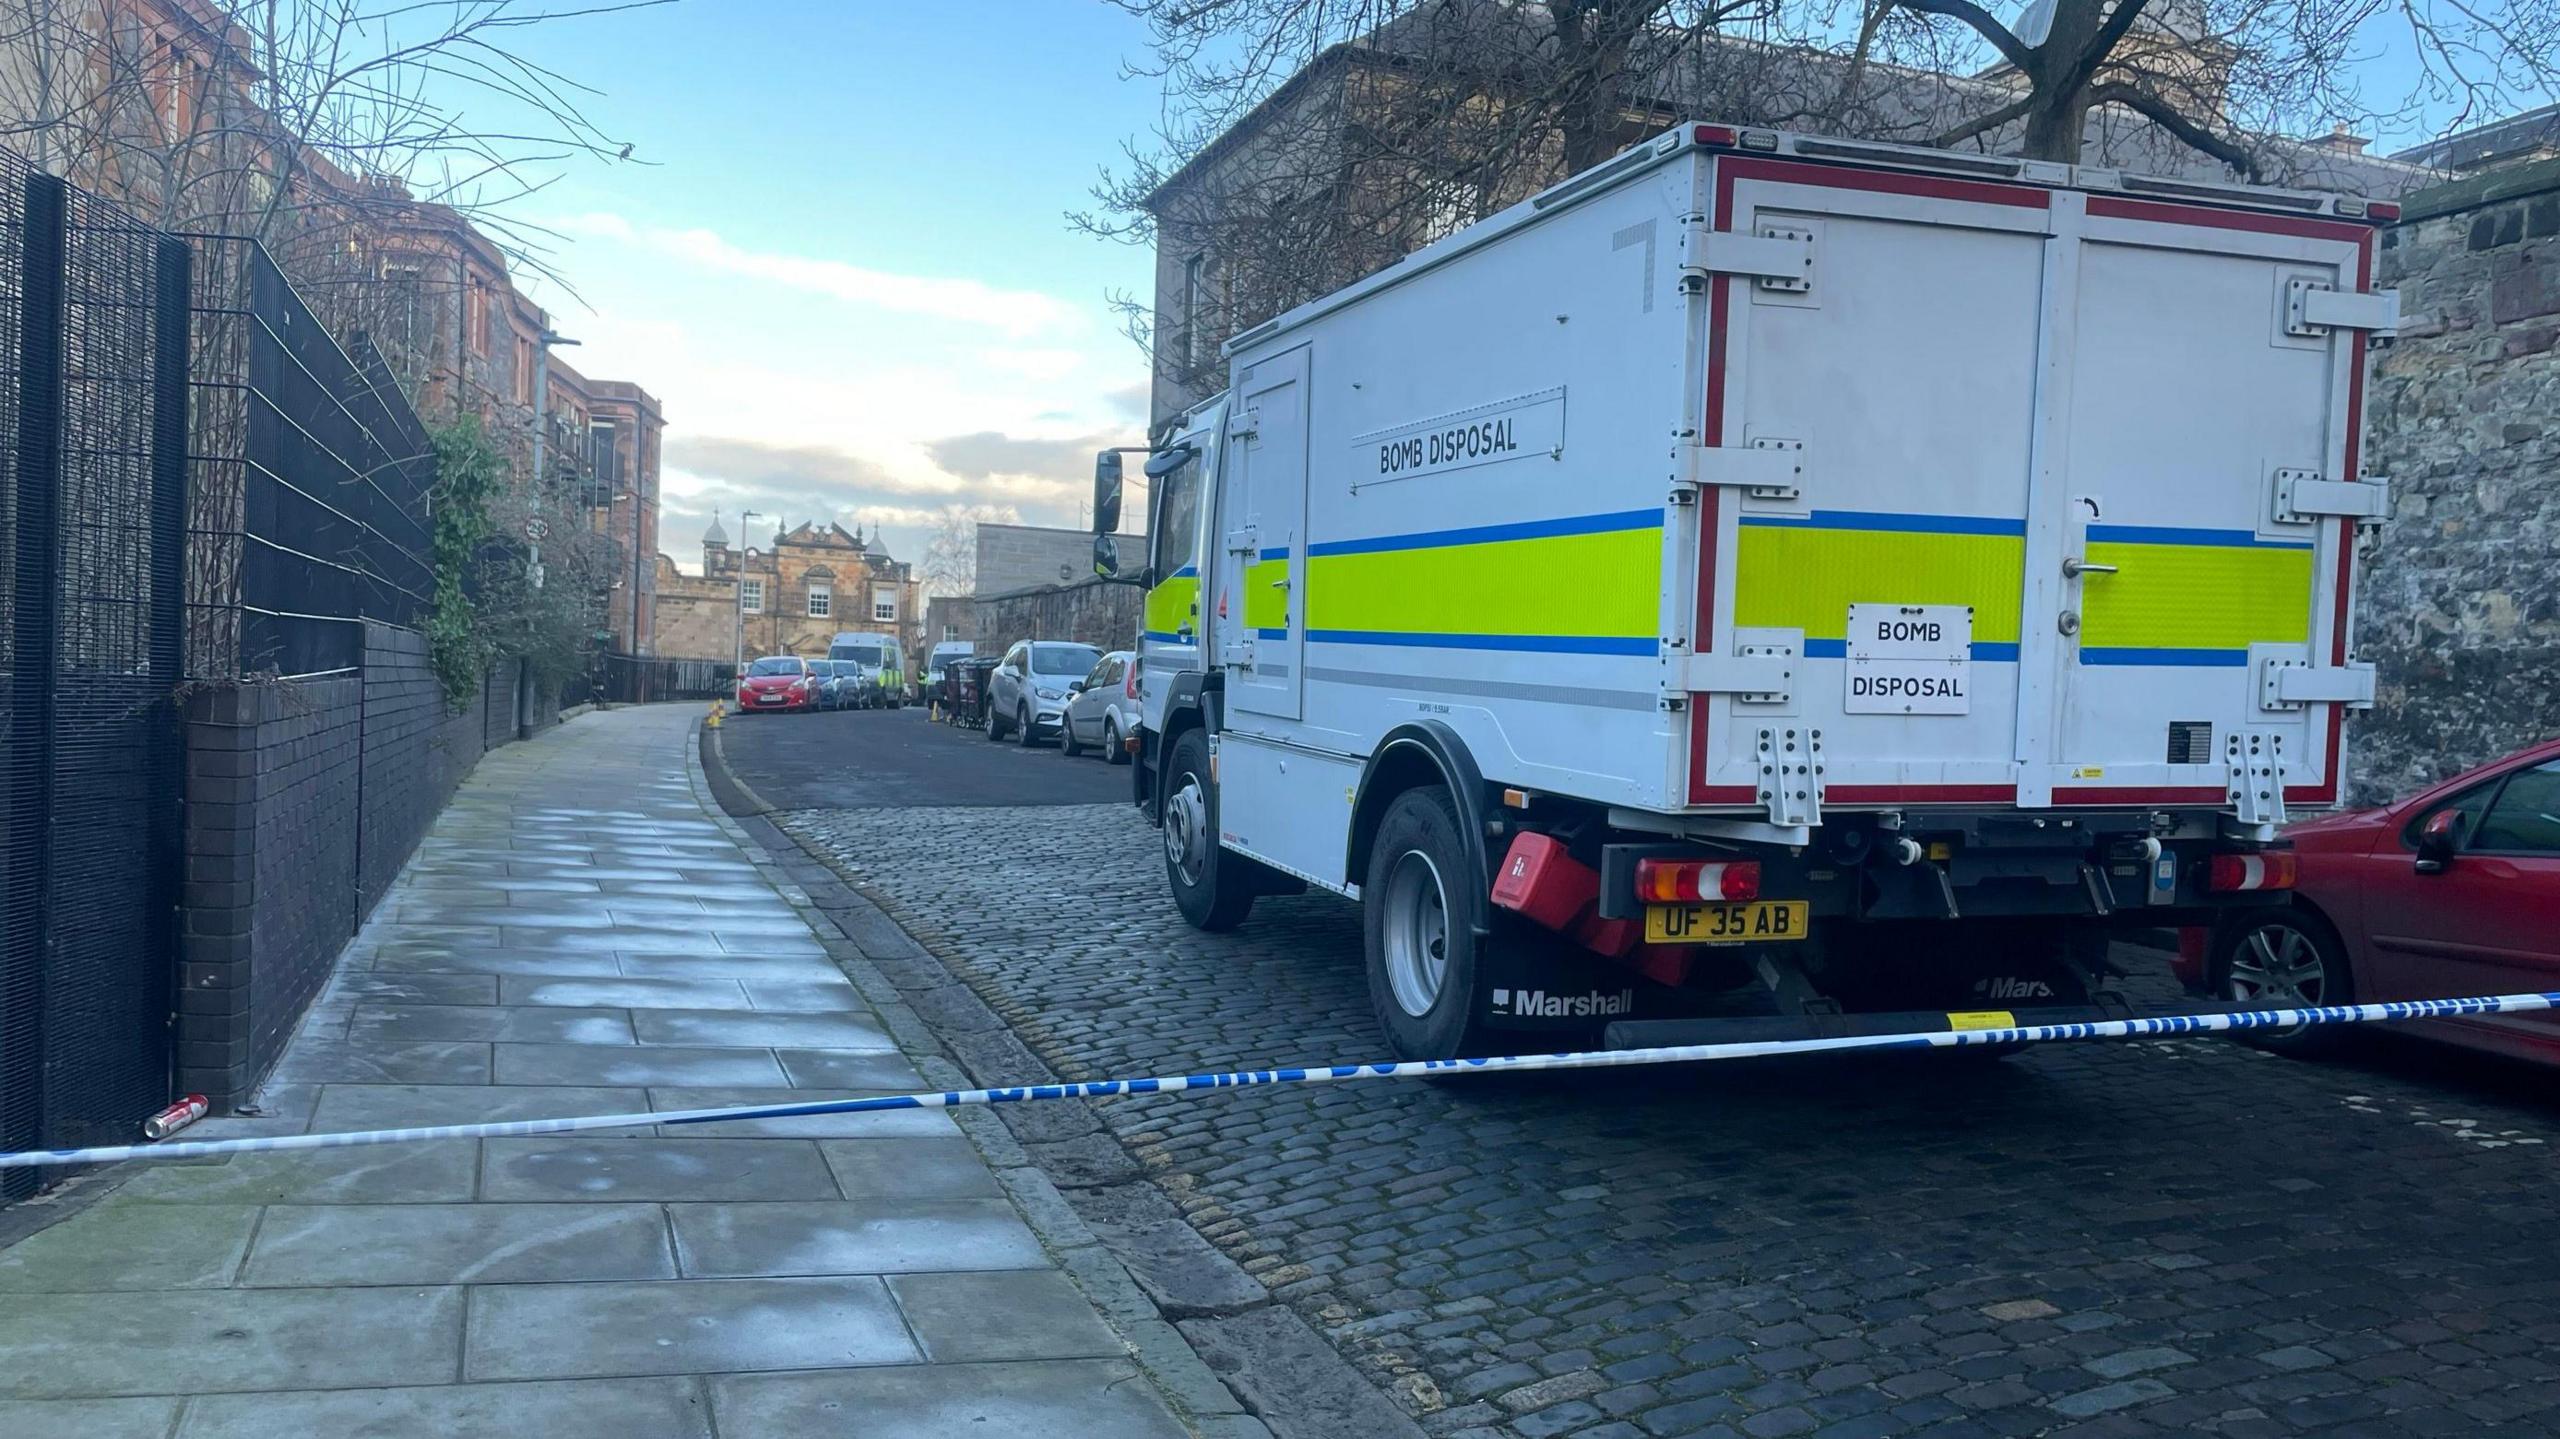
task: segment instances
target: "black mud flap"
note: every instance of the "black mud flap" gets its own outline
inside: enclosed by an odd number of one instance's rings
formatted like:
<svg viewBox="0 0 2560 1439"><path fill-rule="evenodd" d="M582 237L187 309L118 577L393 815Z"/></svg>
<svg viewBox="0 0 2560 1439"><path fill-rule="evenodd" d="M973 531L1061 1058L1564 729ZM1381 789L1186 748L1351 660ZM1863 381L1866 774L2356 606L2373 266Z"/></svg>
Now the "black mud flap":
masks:
<svg viewBox="0 0 2560 1439"><path fill-rule="evenodd" d="M1682 992L1656 984L1613 960L1574 947L1559 938L1516 926L1506 926L1498 942L1485 945L1478 954L1478 999L1484 1025L1505 1030L1597 1032L1599 1026L1613 1021L1669 1018L1692 1013Z"/></svg>

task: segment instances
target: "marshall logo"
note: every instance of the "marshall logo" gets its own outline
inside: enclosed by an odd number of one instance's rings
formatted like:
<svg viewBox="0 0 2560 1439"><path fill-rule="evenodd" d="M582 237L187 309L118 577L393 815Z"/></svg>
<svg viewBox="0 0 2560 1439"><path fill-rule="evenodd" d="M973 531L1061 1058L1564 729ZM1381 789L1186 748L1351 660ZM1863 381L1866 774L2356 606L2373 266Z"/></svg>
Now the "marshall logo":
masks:
<svg viewBox="0 0 2560 1439"><path fill-rule="evenodd" d="M2002 976L1976 982L1975 989L1983 998L1995 1000L2040 999L2053 997L2054 991L2048 983L2040 980L2022 979L2011 976Z"/></svg>
<svg viewBox="0 0 2560 1439"><path fill-rule="evenodd" d="M1496 989L1493 993L1492 1012L1523 1018L1602 1018L1623 1016L1632 1013L1635 993L1631 987L1613 993L1551 994L1542 990L1518 990Z"/></svg>

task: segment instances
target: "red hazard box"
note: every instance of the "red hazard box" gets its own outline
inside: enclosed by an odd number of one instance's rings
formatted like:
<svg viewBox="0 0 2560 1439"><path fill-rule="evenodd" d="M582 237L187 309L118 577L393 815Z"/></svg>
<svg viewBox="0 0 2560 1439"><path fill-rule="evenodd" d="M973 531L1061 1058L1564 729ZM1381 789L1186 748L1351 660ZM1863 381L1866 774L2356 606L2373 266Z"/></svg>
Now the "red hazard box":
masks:
<svg viewBox="0 0 2560 1439"><path fill-rule="evenodd" d="M1499 868L1491 894L1494 902L1550 930L1567 931L1586 909L1597 903L1599 874L1571 857L1562 843L1543 833L1522 833L1515 837Z"/></svg>

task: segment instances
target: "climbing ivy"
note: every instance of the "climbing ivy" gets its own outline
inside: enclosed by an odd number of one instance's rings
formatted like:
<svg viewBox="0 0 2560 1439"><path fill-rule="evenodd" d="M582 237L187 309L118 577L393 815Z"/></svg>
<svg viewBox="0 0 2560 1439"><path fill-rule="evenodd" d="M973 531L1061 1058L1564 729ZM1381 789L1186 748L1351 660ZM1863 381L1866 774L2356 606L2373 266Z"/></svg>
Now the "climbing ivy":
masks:
<svg viewBox="0 0 2560 1439"><path fill-rule="evenodd" d="M493 511L505 479L505 464L476 416L465 416L430 429L438 476L431 500L433 551L436 578L434 601L426 626L432 664L449 703L460 707L476 693L499 648L490 628L483 624L473 593L473 573L482 550L494 531Z"/></svg>

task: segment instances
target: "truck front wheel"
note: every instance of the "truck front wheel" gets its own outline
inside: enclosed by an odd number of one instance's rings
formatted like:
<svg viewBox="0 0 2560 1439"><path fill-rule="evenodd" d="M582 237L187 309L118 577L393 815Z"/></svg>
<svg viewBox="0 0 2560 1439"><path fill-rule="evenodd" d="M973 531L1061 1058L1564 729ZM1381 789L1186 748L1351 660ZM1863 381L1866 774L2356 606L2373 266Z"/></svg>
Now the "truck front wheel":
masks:
<svg viewBox="0 0 2560 1439"><path fill-rule="evenodd" d="M1215 787L1209 780L1208 748L1203 730L1186 730L1174 744L1167 770L1162 830L1168 879L1179 911L1196 928L1211 932L1233 929L1247 917L1255 897L1248 861L1225 852L1218 843Z"/></svg>
<svg viewBox="0 0 2560 1439"><path fill-rule="evenodd" d="M1491 1053L1477 995L1479 939L1474 926L1487 889L1483 876L1469 873L1455 804L1445 787L1434 785L1407 790L1390 802L1376 833L1361 899L1368 978L1373 1007L1394 1058L1404 1061L1466 1057Z"/></svg>

